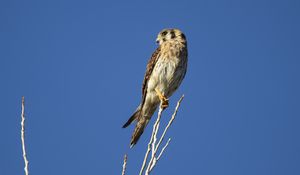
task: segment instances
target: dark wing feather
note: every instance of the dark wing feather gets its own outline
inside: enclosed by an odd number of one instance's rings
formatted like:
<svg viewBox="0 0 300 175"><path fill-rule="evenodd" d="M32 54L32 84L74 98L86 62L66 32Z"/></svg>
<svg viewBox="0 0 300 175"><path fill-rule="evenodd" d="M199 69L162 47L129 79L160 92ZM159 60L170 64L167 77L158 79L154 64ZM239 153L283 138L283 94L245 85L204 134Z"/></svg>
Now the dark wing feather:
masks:
<svg viewBox="0 0 300 175"><path fill-rule="evenodd" d="M151 75L156 64L159 57L159 54L161 49L159 46L152 55L149 61L148 62L145 75L144 78L142 88L142 97L141 108L142 110L146 97L147 93L147 89L148 81Z"/></svg>

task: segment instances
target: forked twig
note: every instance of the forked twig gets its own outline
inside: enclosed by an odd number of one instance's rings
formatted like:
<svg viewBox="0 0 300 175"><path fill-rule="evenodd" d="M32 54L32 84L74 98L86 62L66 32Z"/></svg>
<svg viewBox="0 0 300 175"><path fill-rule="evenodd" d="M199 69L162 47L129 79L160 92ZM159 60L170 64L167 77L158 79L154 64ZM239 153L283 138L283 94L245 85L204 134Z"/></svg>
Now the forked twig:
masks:
<svg viewBox="0 0 300 175"><path fill-rule="evenodd" d="M157 157L157 162L159 160L162 155L164 151L167 147L169 144L171 140L171 138L169 138L167 142L164 147L163 147L161 151Z"/></svg>
<svg viewBox="0 0 300 175"><path fill-rule="evenodd" d="M163 111L163 109L160 104L160 106L157 119L156 120L153 126L153 129L150 140L148 144L148 146L139 175L142 175L145 169L145 171L145 175L151 174L150 173L157 163L157 162L161 157L165 150L168 146L171 140L171 138L169 138L165 145L157 156L157 152L165 136L167 131L173 122L176 116L177 112L184 97L184 95L182 95L182 96L177 103L177 104L170 120L164 130L158 142L157 141L157 135L160 123L161 116ZM147 166L146 171L145 168L146 164L150 152L151 150L151 156Z"/></svg>
<svg viewBox="0 0 300 175"><path fill-rule="evenodd" d="M148 144L147 151L146 151L142 166L140 171L139 175L142 175L145 168L149 153L151 151L151 147L155 136L157 132L156 131L158 127L157 126L160 121L161 116L163 109L160 107L159 109L158 116L153 126L153 129L150 140Z"/></svg>

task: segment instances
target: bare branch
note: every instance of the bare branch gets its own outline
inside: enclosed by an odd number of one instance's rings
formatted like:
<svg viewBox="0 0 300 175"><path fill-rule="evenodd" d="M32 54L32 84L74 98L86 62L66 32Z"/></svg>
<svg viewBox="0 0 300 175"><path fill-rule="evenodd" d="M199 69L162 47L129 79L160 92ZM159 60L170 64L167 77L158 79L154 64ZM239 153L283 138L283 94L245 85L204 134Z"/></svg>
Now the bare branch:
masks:
<svg viewBox="0 0 300 175"><path fill-rule="evenodd" d="M127 162L127 156L125 153L124 158L123 167L122 171L122 175L125 175L126 168Z"/></svg>
<svg viewBox="0 0 300 175"><path fill-rule="evenodd" d="M154 141L154 137L156 140L155 136L156 138L157 131L159 124L161 116L163 109L160 107L159 109L158 116L153 126L153 129L150 140L148 144L148 146L143 162L139 175L142 175L145 168L146 163L148 158L149 153L151 149L152 144Z"/></svg>
<svg viewBox="0 0 300 175"><path fill-rule="evenodd" d="M166 133L170 126L173 122L177 114L177 112L180 106L182 99L183 101L184 96L183 94L177 103L177 105L176 105L174 113L173 113L171 118L169 122L163 132L162 136L161 136L159 141L155 149L155 152L157 152L157 150L159 147L164 138Z"/></svg>
<svg viewBox="0 0 300 175"><path fill-rule="evenodd" d="M182 95L182 96L177 103L177 104L170 120L164 130L158 142L157 141L157 135L160 123L161 116L163 111L163 110L162 106L161 108L162 102L161 103L159 110L157 119L153 126L153 130L151 136L151 138L148 144L148 148L145 155L142 167L140 171L140 175L142 175L145 168L149 153L151 150L151 157L148 163L147 167L145 171L145 175L149 175L150 173L157 163L157 162L161 157L168 146L171 140L171 138L169 138L165 145L160 152L158 156L156 156L157 154L157 152L165 136L167 131L173 122L177 114L177 112L184 97L184 95Z"/></svg>
<svg viewBox="0 0 300 175"><path fill-rule="evenodd" d="M149 153L151 149L151 144L153 139L152 135L149 144L148 142L148 147L146 152L145 155L142 166L140 170L140 171L139 175L142 175L146 164Z"/></svg>
<svg viewBox="0 0 300 175"><path fill-rule="evenodd" d="M24 166L25 175L28 175L29 174L28 167L28 163L29 163L27 159L26 153L25 142L25 100L23 95L22 100L22 104L21 119L21 138L22 146L23 156L25 167Z"/></svg>
<svg viewBox="0 0 300 175"><path fill-rule="evenodd" d="M153 140L151 144L152 150L151 148L152 155L151 153L151 157L146 170L145 174L148 175L149 171L150 173L150 168L155 161L156 163L156 156L155 158L156 152L154 151L156 146L157 134L159 127L161 117L163 110L164 109L160 106L162 106L162 102L161 101L161 105L160 105L157 119L153 127L153 133L152 131Z"/></svg>
<svg viewBox="0 0 300 175"><path fill-rule="evenodd" d="M157 162L159 160L162 155L164 151L167 147L168 146L170 141L171 141L171 138L169 138L167 142L163 148L162 149L157 158Z"/></svg>

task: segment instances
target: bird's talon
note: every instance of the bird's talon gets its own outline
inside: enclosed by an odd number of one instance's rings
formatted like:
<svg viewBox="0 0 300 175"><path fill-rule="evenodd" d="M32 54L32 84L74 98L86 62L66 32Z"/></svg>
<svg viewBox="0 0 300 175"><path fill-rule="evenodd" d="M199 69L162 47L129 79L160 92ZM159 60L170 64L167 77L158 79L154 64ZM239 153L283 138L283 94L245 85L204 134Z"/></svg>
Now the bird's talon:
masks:
<svg viewBox="0 0 300 175"><path fill-rule="evenodd" d="M156 92L161 102L161 107L162 109L166 109L169 105L169 100L157 89L155 89Z"/></svg>
<svg viewBox="0 0 300 175"><path fill-rule="evenodd" d="M162 100L161 107L162 109L166 109L169 105L169 100L165 98L165 99Z"/></svg>
<svg viewBox="0 0 300 175"><path fill-rule="evenodd" d="M167 108L169 106L167 105L163 105L162 103L161 107L163 110Z"/></svg>

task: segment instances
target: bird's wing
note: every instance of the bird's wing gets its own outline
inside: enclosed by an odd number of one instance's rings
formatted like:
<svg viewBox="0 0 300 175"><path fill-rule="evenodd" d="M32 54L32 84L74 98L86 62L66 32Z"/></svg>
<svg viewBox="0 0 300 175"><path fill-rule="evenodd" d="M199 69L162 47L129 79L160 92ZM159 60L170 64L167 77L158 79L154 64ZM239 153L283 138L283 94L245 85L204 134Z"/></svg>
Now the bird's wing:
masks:
<svg viewBox="0 0 300 175"><path fill-rule="evenodd" d="M151 57L149 61L148 62L144 78L142 86L142 96L141 109L142 109L146 98L147 92L148 81L149 81L151 75L156 64L158 59L159 59L160 53L161 48L159 46L154 52Z"/></svg>

